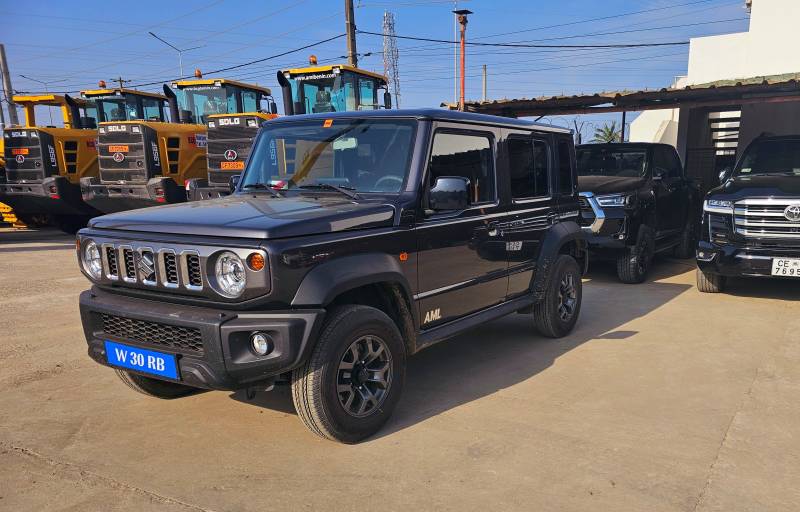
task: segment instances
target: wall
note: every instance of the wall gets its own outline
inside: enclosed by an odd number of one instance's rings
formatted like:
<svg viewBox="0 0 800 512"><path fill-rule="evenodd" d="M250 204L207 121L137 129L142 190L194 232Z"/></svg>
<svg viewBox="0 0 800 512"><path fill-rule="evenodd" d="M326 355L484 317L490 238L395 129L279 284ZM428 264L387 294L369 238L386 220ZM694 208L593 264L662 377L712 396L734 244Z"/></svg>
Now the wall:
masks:
<svg viewBox="0 0 800 512"><path fill-rule="evenodd" d="M766 131L775 135L791 135L800 134L800 102L789 102L787 103L761 104L743 105L741 109L741 127L739 133L738 155L741 156L742 152L753 139Z"/></svg>

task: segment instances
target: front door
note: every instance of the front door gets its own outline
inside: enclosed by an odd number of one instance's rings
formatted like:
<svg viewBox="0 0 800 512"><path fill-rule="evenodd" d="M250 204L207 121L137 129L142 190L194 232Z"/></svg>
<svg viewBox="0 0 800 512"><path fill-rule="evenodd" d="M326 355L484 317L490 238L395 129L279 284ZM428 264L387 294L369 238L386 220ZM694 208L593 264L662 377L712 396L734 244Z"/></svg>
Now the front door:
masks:
<svg viewBox="0 0 800 512"><path fill-rule="evenodd" d="M682 177L682 171L679 160L672 158L672 153L668 148L657 147L653 148L653 176L661 176L655 183L658 237L669 237L680 231L686 214L683 210L688 207L682 199L686 192L683 188L685 183Z"/></svg>
<svg viewBox="0 0 800 512"><path fill-rule="evenodd" d="M428 212L417 225L418 245L418 292L416 296L421 328L426 329L458 318L501 302L504 298L507 290L506 258L505 247L500 239L497 225L502 213L499 205L495 174L496 134L491 131L464 131L439 125L435 131L424 185L429 188L439 176L463 176L470 180L470 207L461 211Z"/></svg>

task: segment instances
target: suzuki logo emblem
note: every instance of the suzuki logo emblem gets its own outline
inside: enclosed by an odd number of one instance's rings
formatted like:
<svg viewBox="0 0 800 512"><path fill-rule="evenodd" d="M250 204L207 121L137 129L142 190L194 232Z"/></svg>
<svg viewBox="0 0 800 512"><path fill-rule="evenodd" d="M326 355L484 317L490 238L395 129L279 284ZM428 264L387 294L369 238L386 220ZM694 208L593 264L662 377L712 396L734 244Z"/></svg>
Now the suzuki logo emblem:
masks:
<svg viewBox="0 0 800 512"><path fill-rule="evenodd" d="M125 156L123 153L117 152L118 153L114 153L113 157L112 157L114 161L118 163L122 162L125 158Z"/></svg>
<svg viewBox="0 0 800 512"><path fill-rule="evenodd" d="M224 154L224 158L228 161L232 161L237 159L238 155L236 151L232 149L227 149Z"/></svg>
<svg viewBox="0 0 800 512"><path fill-rule="evenodd" d="M784 211L784 215L789 221L796 222L800 222L800 204L795 204L787 207Z"/></svg>
<svg viewBox="0 0 800 512"><path fill-rule="evenodd" d="M152 253L147 252L143 252L140 256L138 263L138 267L140 275L142 280L147 281L155 281L155 270L154 261Z"/></svg>

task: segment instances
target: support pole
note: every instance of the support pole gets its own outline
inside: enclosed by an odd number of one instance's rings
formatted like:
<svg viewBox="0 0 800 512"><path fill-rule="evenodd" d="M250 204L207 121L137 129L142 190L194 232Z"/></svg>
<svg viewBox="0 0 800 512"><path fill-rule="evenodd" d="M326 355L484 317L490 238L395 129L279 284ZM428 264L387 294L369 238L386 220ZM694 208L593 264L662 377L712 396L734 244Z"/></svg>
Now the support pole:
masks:
<svg viewBox="0 0 800 512"><path fill-rule="evenodd" d="M0 74L2 74L2 81L4 92L5 101L8 109L8 117L11 125L19 125L19 122L16 107L12 100L13 92L8 65L5 52L4 45L0 43ZM0 110L2 107L0 104Z"/></svg>
<svg viewBox="0 0 800 512"><path fill-rule="evenodd" d="M458 18L458 22L460 26L460 86L459 109L460 111L464 111L465 99L465 57L466 29L468 22L468 15L473 13L471 11L463 9L461 10L454 11Z"/></svg>
<svg viewBox="0 0 800 512"><path fill-rule="evenodd" d="M623 110L622 115L622 124L620 136L620 142L624 143L625 142L626 122L626 116L627 112Z"/></svg>
<svg viewBox="0 0 800 512"><path fill-rule="evenodd" d="M345 14L347 43L347 48L348 64L353 67L358 67L358 61L356 43L356 27L354 17L354 13L353 0L345 0Z"/></svg>
<svg viewBox="0 0 800 512"><path fill-rule="evenodd" d="M485 102L487 101L487 66L484 64L482 68L482 101Z"/></svg>

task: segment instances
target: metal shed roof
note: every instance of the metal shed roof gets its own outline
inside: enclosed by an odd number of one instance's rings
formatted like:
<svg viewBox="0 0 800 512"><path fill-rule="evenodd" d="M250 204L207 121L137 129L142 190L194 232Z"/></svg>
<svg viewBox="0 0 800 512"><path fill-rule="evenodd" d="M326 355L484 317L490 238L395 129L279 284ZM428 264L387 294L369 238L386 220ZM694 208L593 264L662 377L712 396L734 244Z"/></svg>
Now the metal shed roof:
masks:
<svg viewBox="0 0 800 512"><path fill-rule="evenodd" d="M465 111L511 117L521 117L566 114L582 114L662 109L692 106L716 106L785 101L800 101L800 73L785 74L719 81L676 88L611 91L586 94L466 102ZM458 104L444 103L449 109L456 109Z"/></svg>

